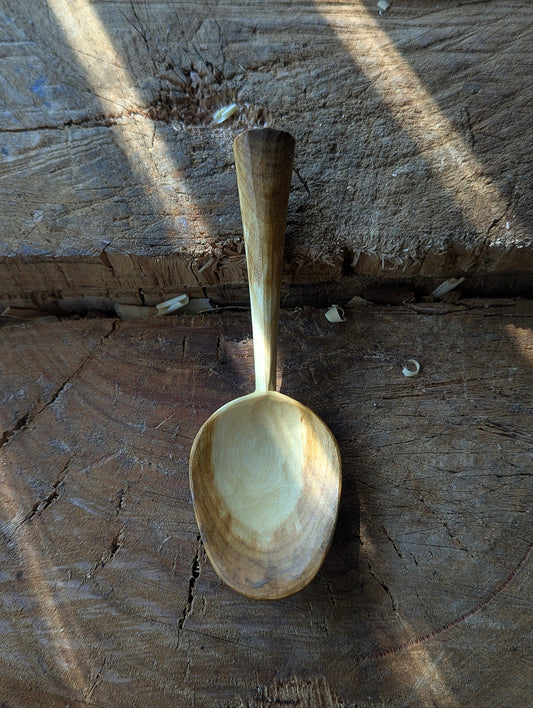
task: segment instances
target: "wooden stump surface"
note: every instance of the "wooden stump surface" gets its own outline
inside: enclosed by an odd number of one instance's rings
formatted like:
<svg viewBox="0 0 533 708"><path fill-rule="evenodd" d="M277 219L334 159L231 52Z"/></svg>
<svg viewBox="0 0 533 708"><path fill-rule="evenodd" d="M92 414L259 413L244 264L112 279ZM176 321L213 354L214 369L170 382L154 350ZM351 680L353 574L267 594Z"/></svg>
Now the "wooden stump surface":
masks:
<svg viewBox="0 0 533 708"><path fill-rule="evenodd" d="M130 302L171 292L243 284L246 278L232 149L233 138L245 128L269 125L291 131L297 139L286 256L286 283L326 282L347 276L432 280L466 275L470 289L496 287L508 292L531 291L533 196L530 186L531 162L532 19L530 3L523 0L454 1L396 0L382 13L374 0L282 2L182 1L0 0L1 44L0 69L0 303L47 303L75 298L129 298ZM229 122L213 124L214 110L233 101L239 109Z"/></svg>
<svg viewBox="0 0 533 708"><path fill-rule="evenodd" d="M2 426L0 520L0 699L3 706L159 706L249 706L451 706L526 706L530 698L532 622L530 577L533 347L532 304L471 303L470 309L451 306L426 315L409 309L372 307L350 310L346 323L331 325L320 310L282 312L278 377L282 391L311 407L336 434L343 460L343 487L340 515L332 547L316 579L299 594L279 602L258 602L239 596L221 583L207 560L194 520L188 481L188 453L199 426L219 405L254 388L249 315L223 313L132 322L98 319L3 327L0 331L0 413ZM421 362L420 375L405 379L401 370L409 357Z"/></svg>

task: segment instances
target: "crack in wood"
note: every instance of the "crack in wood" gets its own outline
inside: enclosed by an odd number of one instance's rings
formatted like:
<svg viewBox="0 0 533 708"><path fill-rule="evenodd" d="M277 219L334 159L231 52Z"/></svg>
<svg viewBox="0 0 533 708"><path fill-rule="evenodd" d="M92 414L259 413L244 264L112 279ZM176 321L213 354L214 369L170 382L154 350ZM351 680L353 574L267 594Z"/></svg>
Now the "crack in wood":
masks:
<svg viewBox="0 0 533 708"><path fill-rule="evenodd" d="M182 631L191 633L201 637L204 637L236 646L242 647L251 652L255 652L268 653L268 649L256 646L252 646L248 644L230 638L194 629L186 627L184 626Z"/></svg>
<svg viewBox="0 0 533 708"><path fill-rule="evenodd" d="M478 429L486 432L521 441L529 444L533 443L533 438L529 432L520 429L512 426L503 424L489 419L487 419L478 424Z"/></svg>
<svg viewBox="0 0 533 708"><path fill-rule="evenodd" d="M293 170L296 175L300 181L304 189L308 195L309 196L311 196L311 192L307 182L301 175L299 170L295 167L293 167Z"/></svg>
<svg viewBox="0 0 533 708"><path fill-rule="evenodd" d="M197 543L195 555L192 562L191 573L189 580L187 601L183 610L183 614L178 623L178 639L176 648L179 648L182 632L183 632L185 623L192 613L196 591L196 584L200 574L201 569L200 562L200 554L203 547L201 536L197 533Z"/></svg>
<svg viewBox="0 0 533 708"><path fill-rule="evenodd" d="M15 435L19 434L45 410L54 404L64 391L68 389L72 384L73 380L78 376L80 372L94 355L97 350L103 345L106 340L118 330L119 326L119 319L113 319L111 328L92 348L86 357L58 388L47 402L33 414L36 403L34 400L30 405L27 412L17 420L15 424L11 429L4 431L0 440L0 447L6 446Z"/></svg>
<svg viewBox="0 0 533 708"><path fill-rule="evenodd" d="M387 538L393 547L395 551L399 558L403 559L403 556L401 552L390 535L389 534L385 526L383 525L382 524L382 528Z"/></svg>
<svg viewBox="0 0 533 708"><path fill-rule="evenodd" d="M155 62L152 56L151 50L154 49L157 51L157 47L151 43L148 37L148 33L141 20L132 1L130 4L130 8L137 25L119 8L119 12L129 25L138 33L146 47L147 53L155 68Z"/></svg>
<svg viewBox="0 0 533 708"><path fill-rule="evenodd" d="M356 658L352 667L351 671L355 670L362 663L379 659L395 654L422 644L455 627L486 608L491 603L507 588L527 562L533 548L533 543L530 543L522 557L504 580L486 597L477 604L454 619L425 634L391 647L361 655ZM369 563L369 569L372 575L371 569Z"/></svg>
<svg viewBox="0 0 533 708"><path fill-rule="evenodd" d="M130 486L130 482L127 482L125 488L121 488L116 494L117 502L115 508L116 517L118 516L124 507L127 495L129 491Z"/></svg>
<svg viewBox="0 0 533 708"><path fill-rule="evenodd" d="M327 582L327 587L332 605L335 609L337 606L336 598L334 593L330 582Z"/></svg>
<svg viewBox="0 0 533 708"><path fill-rule="evenodd" d="M49 131L60 131L68 129L72 127L86 128L105 127L112 127L117 125L121 115L107 115L88 116L78 119L70 119L61 123L53 124L43 124L34 126L7 128L0 128L0 133L6 133L10 134ZM134 115L130 113L126 115Z"/></svg>
<svg viewBox="0 0 533 708"><path fill-rule="evenodd" d="M123 523L118 533L114 538L110 547L107 559L102 565L102 567L108 562L112 561L115 557L118 552L121 548L123 544L124 532L125 523Z"/></svg>
<svg viewBox="0 0 533 708"><path fill-rule="evenodd" d="M389 587L381 580L377 574L373 569L370 563L367 560L368 569L371 576L380 586L384 590L388 597L391 603L392 609L395 614L397 614L398 610L396 602Z"/></svg>
<svg viewBox="0 0 533 708"><path fill-rule="evenodd" d="M25 516L20 525L32 521L37 516L41 514L53 503L59 498L61 488L64 483L69 471L69 466L72 459L71 457L58 475L53 485L51 493L45 498L40 500L34 504L30 512Z"/></svg>
<svg viewBox="0 0 533 708"><path fill-rule="evenodd" d="M106 665L107 660L107 656L105 656L101 665L97 672L97 673L91 685L86 692L83 698L84 703L88 701L92 696L97 687L102 681L102 673Z"/></svg>
<svg viewBox="0 0 533 708"><path fill-rule="evenodd" d="M486 238L488 241L491 237L492 233L500 224L507 215L512 207L514 198L514 186L510 195L507 200L507 202L503 211L500 215L494 218L491 223L488 227L486 234Z"/></svg>
<svg viewBox="0 0 533 708"><path fill-rule="evenodd" d="M216 359L218 362L222 362L222 351L224 340L223 336L224 335L220 334L217 338L216 345Z"/></svg>
<svg viewBox="0 0 533 708"><path fill-rule="evenodd" d="M29 408L27 412L17 420L13 427L9 430L4 431L0 440L0 448L7 444L11 437L20 430L25 428L28 422L34 403L32 403Z"/></svg>
<svg viewBox="0 0 533 708"><path fill-rule="evenodd" d="M124 542L124 537L125 521L121 526L117 533L113 538L108 549L103 553L101 559L97 562L93 568L92 573L89 573L87 577L92 577L99 569L103 569L108 563L112 562L122 547Z"/></svg>

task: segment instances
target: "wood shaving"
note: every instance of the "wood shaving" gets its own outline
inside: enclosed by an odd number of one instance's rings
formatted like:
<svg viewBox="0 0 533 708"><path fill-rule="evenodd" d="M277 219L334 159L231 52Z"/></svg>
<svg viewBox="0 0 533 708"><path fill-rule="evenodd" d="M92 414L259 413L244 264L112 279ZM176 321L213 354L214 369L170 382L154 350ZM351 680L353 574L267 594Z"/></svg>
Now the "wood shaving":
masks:
<svg viewBox="0 0 533 708"><path fill-rule="evenodd" d="M430 295L436 298L441 298L441 297L455 288L465 280L464 276L457 278L451 278L446 280L437 287Z"/></svg>
<svg viewBox="0 0 533 708"><path fill-rule="evenodd" d="M332 305L325 314L326 319L330 322L334 323L338 323L346 321L346 317L344 315L344 310L336 305Z"/></svg>
<svg viewBox="0 0 533 708"><path fill-rule="evenodd" d="M169 314L183 307L189 303L189 296L186 294L181 294L162 303L156 305L157 315L164 315Z"/></svg>
<svg viewBox="0 0 533 708"><path fill-rule="evenodd" d="M236 103L229 104L231 105L221 107L215 112L213 116L213 120L215 123L220 124L224 122L237 112L238 108Z"/></svg>
<svg viewBox="0 0 533 708"><path fill-rule="evenodd" d="M414 359L408 359L405 366L402 370L402 374L406 377L414 377L418 375L420 370L420 365L418 361Z"/></svg>

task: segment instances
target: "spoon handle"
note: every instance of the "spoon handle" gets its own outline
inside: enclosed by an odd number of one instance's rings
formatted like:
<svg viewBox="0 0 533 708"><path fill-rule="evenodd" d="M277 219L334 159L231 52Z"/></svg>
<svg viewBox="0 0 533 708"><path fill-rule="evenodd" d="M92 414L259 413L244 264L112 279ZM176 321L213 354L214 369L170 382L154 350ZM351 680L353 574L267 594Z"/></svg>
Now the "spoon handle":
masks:
<svg viewBox="0 0 533 708"><path fill-rule="evenodd" d="M240 134L234 141L234 151L246 253L251 308L256 392L264 392L276 389L276 362L281 280L288 202L291 180L295 141L289 133L266 128L250 130Z"/></svg>

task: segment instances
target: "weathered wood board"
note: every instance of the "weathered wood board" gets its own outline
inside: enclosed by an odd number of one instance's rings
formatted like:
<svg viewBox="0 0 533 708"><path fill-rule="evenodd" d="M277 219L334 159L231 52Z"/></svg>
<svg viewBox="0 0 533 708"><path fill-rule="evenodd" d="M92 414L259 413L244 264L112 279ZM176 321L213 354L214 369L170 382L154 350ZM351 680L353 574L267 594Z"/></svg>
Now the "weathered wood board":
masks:
<svg viewBox="0 0 533 708"><path fill-rule="evenodd" d="M472 288L495 287L516 293L531 288L533 265L531 166L532 22L530 2L518 0L476 2L397 0L382 14L373 0L297 2L178 0L153 3L125 0L116 2L0 0L2 31L0 63L0 302L48 302L67 298L156 296L182 288L214 288L246 282L231 140L244 128L268 124L293 131L298 143L289 216L286 282L307 283L340 279L344 274L413 280L466 275ZM239 111L226 125L213 124L213 111L235 100Z"/></svg>
<svg viewBox="0 0 533 708"><path fill-rule="evenodd" d="M241 597L222 584L207 561L195 524L188 483L187 460L192 439L205 418L224 402L253 389L249 315L224 313L138 322L79 320L1 328L0 363L2 441L0 479L0 700L7 706L206 706L369 706L510 707L528 705L530 695L532 624L530 571L532 479L533 308L531 302L499 307L494 305L436 315L422 314L403 308L351 309L347 322L332 326L318 310L282 312L278 377L281 390L315 409L337 436L343 460L343 489L338 527L324 567L305 590L281 602L258 602ZM413 356L422 364L419 377L404 378L401 367Z"/></svg>

